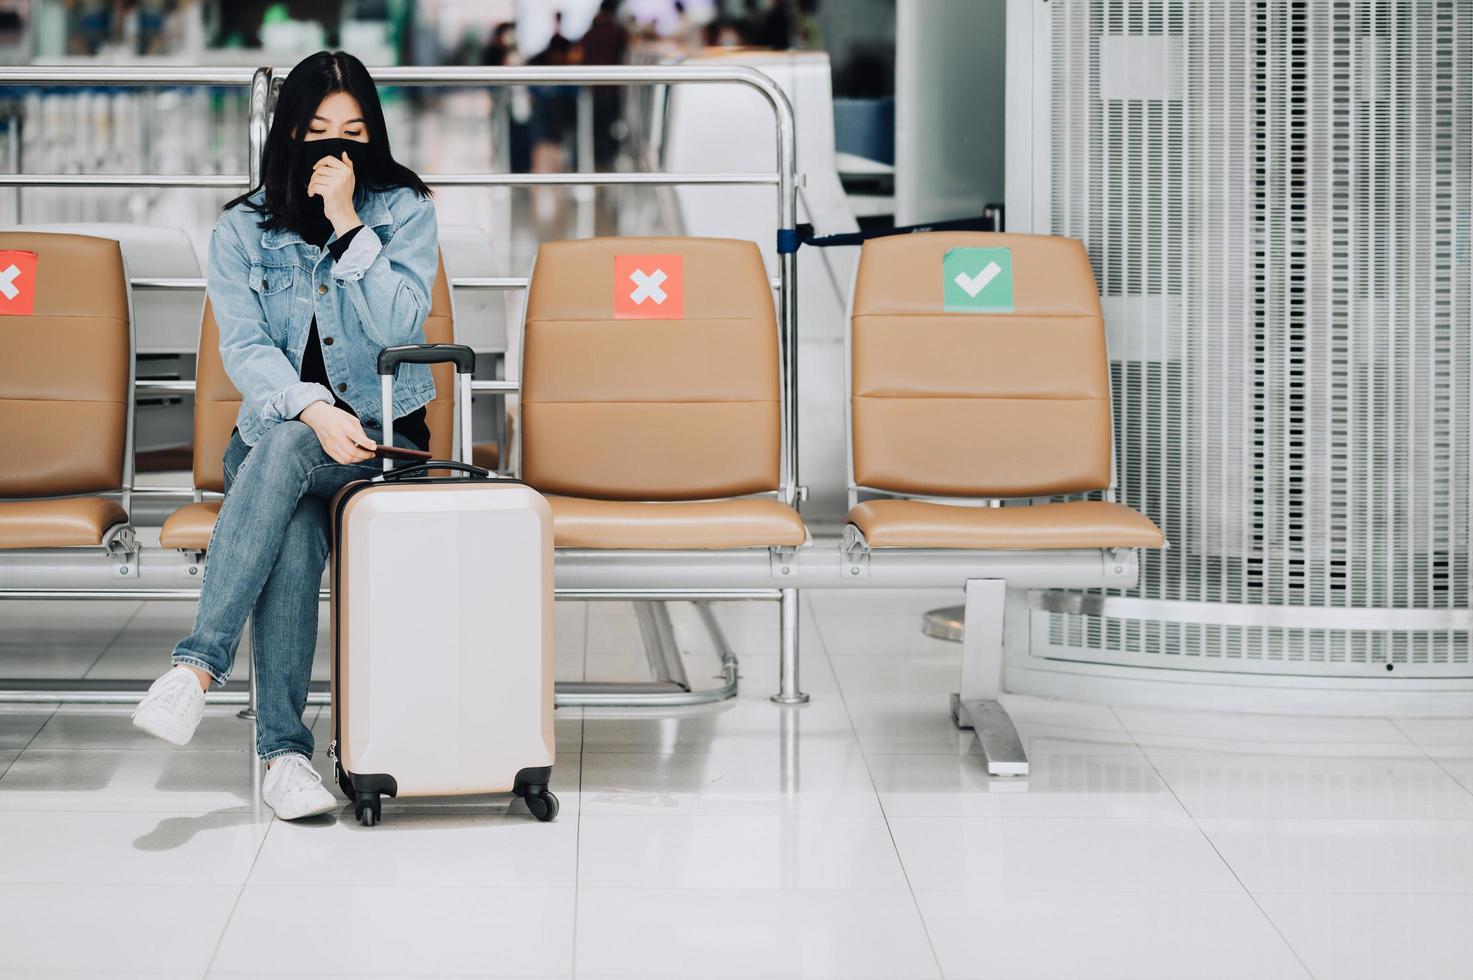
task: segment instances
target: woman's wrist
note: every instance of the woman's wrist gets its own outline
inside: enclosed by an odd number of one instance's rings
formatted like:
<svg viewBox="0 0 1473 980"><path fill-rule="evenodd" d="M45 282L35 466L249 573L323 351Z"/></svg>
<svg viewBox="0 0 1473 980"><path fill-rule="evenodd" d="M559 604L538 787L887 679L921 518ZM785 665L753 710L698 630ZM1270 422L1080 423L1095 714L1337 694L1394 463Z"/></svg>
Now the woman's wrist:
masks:
<svg viewBox="0 0 1473 980"><path fill-rule="evenodd" d="M317 400L304 407L297 417L301 421L312 427L314 420L323 415L324 409L333 407L323 400Z"/></svg>
<svg viewBox="0 0 1473 980"><path fill-rule="evenodd" d="M350 209L346 214L335 216L328 216L334 230L340 237L348 231L362 223L355 210Z"/></svg>

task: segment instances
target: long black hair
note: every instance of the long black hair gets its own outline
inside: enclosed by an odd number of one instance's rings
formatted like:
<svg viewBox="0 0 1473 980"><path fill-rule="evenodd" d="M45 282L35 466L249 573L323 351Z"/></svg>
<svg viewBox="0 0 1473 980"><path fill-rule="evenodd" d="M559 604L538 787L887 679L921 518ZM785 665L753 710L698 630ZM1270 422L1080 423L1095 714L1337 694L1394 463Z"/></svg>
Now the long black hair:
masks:
<svg viewBox="0 0 1473 980"><path fill-rule="evenodd" d="M303 59L290 72L281 87L275 105L274 116L262 151L260 184L224 205L225 211L239 204L264 215L258 226L264 229L300 229L323 219L319 199L306 197L307 174L294 174L293 131L303 137L323 99L336 92L346 92L358 101L369 138L362 155L367 167L355 166L356 188L380 190L405 186L428 198L432 191L417 174L392 158L384 115L376 86L361 60L346 52L321 50ZM264 186L264 203L249 202L249 197Z"/></svg>

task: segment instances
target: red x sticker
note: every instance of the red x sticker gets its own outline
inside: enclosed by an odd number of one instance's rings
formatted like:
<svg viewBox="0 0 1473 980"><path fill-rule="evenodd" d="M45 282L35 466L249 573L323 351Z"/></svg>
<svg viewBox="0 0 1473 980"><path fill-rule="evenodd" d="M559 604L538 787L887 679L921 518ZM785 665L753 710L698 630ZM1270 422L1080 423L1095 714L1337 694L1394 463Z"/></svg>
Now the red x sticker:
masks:
<svg viewBox="0 0 1473 980"><path fill-rule="evenodd" d="M645 254L641 255L616 255L614 261L614 310L616 319L679 319L683 317L683 257L678 254Z"/></svg>
<svg viewBox="0 0 1473 980"><path fill-rule="evenodd" d="M0 315L32 315L34 302L37 262L36 253L24 250L0 250Z"/></svg>

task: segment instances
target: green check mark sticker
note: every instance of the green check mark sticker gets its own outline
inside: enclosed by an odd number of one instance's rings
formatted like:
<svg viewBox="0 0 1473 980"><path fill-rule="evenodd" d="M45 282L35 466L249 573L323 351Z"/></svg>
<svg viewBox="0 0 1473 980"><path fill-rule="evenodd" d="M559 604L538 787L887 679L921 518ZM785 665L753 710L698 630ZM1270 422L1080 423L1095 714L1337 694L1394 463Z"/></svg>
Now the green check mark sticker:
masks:
<svg viewBox="0 0 1473 980"><path fill-rule="evenodd" d="M943 258L943 298L945 312L982 313L1013 313L1013 273L1010 247L956 247L945 251Z"/></svg>

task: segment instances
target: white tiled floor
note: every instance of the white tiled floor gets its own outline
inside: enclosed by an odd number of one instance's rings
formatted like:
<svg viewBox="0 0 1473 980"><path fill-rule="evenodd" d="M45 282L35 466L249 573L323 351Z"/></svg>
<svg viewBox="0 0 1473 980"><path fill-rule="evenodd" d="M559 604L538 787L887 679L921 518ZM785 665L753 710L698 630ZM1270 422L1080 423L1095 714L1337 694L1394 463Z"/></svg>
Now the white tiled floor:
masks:
<svg viewBox="0 0 1473 980"><path fill-rule="evenodd" d="M0 708L0 976L313 976L1049 978L1411 980L1470 977L1473 945L1473 720L1256 716L1008 698L1034 765L1028 781L988 779L972 738L951 727L945 700L957 682L958 648L920 635L917 616L951 595L806 594L803 677L813 702L786 710L767 702L776 674L776 613L768 604L718 607L742 663L742 694L724 705L668 711L559 710L556 782L563 814L544 826L507 798L388 803L380 827L361 829L346 812L298 824L277 823L252 800L249 725L214 707L191 747L177 751L132 730L124 707ZM0 673L13 677L149 678L193 615L184 604L0 604ZM559 678L641 679L646 666L629 606L559 606ZM712 678L716 663L693 615L677 608L674 621L696 683ZM308 709L320 746L331 728L328 712Z"/></svg>

